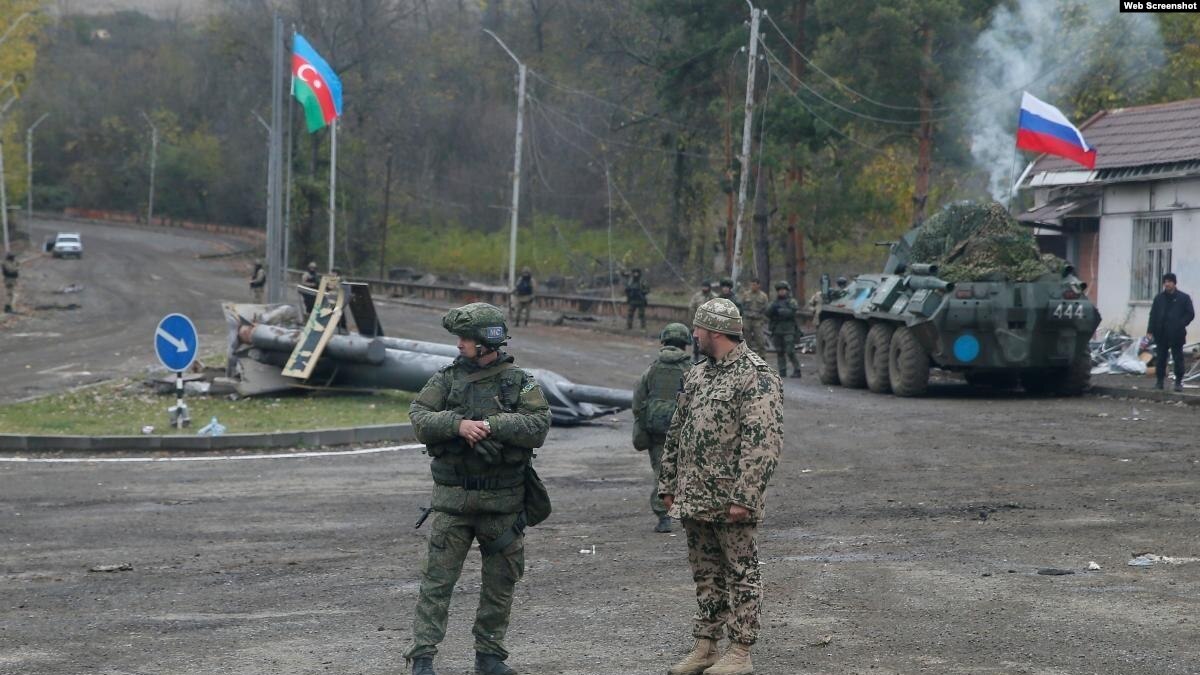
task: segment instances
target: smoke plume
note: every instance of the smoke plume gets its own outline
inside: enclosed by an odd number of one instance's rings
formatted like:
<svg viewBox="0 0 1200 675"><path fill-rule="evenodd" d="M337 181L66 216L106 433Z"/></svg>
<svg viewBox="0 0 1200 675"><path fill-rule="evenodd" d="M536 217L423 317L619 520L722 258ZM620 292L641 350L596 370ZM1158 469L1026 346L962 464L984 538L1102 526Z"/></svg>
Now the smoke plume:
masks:
<svg viewBox="0 0 1200 675"><path fill-rule="evenodd" d="M975 45L977 64L972 95L971 151L976 162L989 177L989 192L999 202L1007 198L1012 178L1017 120L1022 89L1061 109L1078 127L1084 120L1062 99L1084 83L1097 68L1109 68L1115 75L1149 83L1148 68L1162 63L1162 44L1154 17L1142 14L1119 14L1116 1L1021 0L997 9L988 27L981 33ZM1015 169L1018 174L1030 158L1024 157Z"/></svg>

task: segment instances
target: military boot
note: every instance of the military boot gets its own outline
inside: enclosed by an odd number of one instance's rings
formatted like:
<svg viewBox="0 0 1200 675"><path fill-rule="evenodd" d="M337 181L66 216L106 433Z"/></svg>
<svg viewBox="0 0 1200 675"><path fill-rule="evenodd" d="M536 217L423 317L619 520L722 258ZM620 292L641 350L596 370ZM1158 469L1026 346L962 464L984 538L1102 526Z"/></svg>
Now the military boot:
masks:
<svg viewBox="0 0 1200 675"><path fill-rule="evenodd" d="M668 516L665 515L660 517L657 524L654 529L655 532L660 533L668 533L672 532L672 519Z"/></svg>
<svg viewBox="0 0 1200 675"><path fill-rule="evenodd" d="M516 675L516 671L505 664L502 658L495 655L476 652L475 667L475 671L476 675Z"/></svg>
<svg viewBox="0 0 1200 675"><path fill-rule="evenodd" d="M696 643L692 651L668 670L668 675L698 675L717 662L719 657L718 649L716 640L707 638L697 638Z"/></svg>
<svg viewBox="0 0 1200 675"><path fill-rule="evenodd" d="M704 675L752 675L753 669L750 653L750 645L732 642L729 648L716 664L703 671Z"/></svg>
<svg viewBox="0 0 1200 675"><path fill-rule="evenodd" d="M432 657L417 657L412 660L412 675L437 675L432 664Z"/></svg>

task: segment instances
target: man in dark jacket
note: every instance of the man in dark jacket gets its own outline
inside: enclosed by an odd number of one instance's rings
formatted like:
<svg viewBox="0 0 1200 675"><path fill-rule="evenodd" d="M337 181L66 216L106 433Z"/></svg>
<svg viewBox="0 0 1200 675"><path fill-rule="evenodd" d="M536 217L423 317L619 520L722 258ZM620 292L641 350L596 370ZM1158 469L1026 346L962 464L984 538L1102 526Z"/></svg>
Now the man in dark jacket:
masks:
<svg viewBox="0 0 1200 675"><path fill-rule="evenodd" d="M1175 391L1181 392L1184 369L1183 345L1186 340L1186 329L1194 318L1194 308L1190 297L1177 289L1177 279L1175 273L1167 273L1162 276L1163 290L1155 298L1152 305L1146 337L1153 339L1156 345L1156 389L1163 389L1166 373L1168 353L1174 359Z"/></svg>

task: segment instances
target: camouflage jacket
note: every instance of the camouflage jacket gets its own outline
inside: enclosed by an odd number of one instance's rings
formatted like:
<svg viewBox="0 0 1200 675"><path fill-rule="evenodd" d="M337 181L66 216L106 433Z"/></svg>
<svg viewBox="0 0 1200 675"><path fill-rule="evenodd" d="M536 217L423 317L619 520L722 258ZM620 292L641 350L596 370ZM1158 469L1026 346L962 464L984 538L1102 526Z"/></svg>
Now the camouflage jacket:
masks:
<svg viewBox="0 0 1200 675"><path fill-rule="evenodd" d="M674 346L665 346L660 349L657 359L644 372L634 390L632 408L634 416L635 437L639 431L656 437L662 441L671 418L670 414L676 406L683 379L692 366L690 354Z"/></svg>
<svg viewBox="0 0 1200 675"><path fill-rule="evenodd" d="M533 451L544 443L552 419L548 404L534 376L512 365L512 356L503 355L500 360L483 369L460 357L433 376L410 406L410 417L418 441L427 446L434 481L433 506L435 510L453 513L515 513L522 509L524 497L524 468ZM486 420L492 429L489 438L500 442L501 449L498 457L487 457L478 445L473 449L458 434L458 426L463 419Z"/></svg>
<svg viewBox="0 0 1200 675"><path fill-rule="evenodd" d="M678 408L672 420L664 449L658 491L675 497L672 516L714 522L727 522L729 505L736 504L749 508L751 522L761 521L764 511L763 494L780 456L783 439L782 388L779 375L743 342L719 361L709 359L692 368L685 378Z"/></svg>
<svg viewBox="0 0 1200 675"><path fill-rule="evenodd" d="M638 277L630 277L626 282L624 290L627 304L638 306L643 306L648 304L648 295L650 291L649 285L644 278Z"/></svg>
<svg viewBox="0 0 1200 675"><path fill-rule="evenodd" d="M5 260L0 263L0 267L3 271L3 279L14 281L19 277L19 263L15 260Z"/></svg>
<svg viewBox="0 0 1200 675"><path fill-rule="evenodd" d="M689 303L688 322L690 326L699 307L717 296L711 292L697 291L691 298Z"/></svg>
<svg viewBox="0 0 1200 675"><path fill-rule="evenodd" d="M794 298L789 297L785 299L776 298L767 309L766 316L769 321L769 329L772 334L794 334L800 332L801 318L799 305Z"/></svg>
<svg viewBox="0 0 1200 675"><path fill-rule="evenodd" d="M756 292L751 290L744 293L740 300L740 305L743 317L743 321L750 320L762 320L771 301L769 297L764 291L760 290Z"/></svg>

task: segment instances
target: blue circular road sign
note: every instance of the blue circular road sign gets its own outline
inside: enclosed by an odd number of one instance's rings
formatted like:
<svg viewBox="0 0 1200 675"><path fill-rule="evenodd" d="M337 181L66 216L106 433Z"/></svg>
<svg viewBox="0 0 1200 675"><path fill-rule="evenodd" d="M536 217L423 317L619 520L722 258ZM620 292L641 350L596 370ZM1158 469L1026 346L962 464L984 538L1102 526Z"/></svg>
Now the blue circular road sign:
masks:
<svg viewBox="0 0 1200 675"><path fill-rule="evenodd" d="M154 343L156 354L161 363L169 370L179 372L187 370L195 360L198 350L197 332L191 320L182 314L173 313L166 316L159 323L156 329Z"/></svg>

